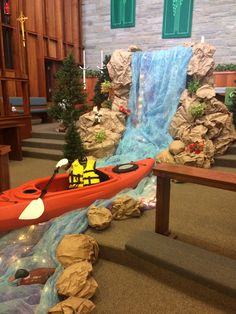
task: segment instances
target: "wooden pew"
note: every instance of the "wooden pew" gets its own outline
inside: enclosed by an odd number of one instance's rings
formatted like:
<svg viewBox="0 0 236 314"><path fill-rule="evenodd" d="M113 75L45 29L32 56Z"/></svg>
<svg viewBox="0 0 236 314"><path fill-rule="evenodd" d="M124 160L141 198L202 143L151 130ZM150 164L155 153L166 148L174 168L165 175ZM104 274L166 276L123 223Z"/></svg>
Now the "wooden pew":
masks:
<svg viewBox="0 0 236 314"><path fill-rule="evenodd" d="M8 154L10 151L11 150L9 145L0 145L0 192L1 192L10 188L10 183L9 166L9 159Z"/></svg>
<svg viewBox="0 0 236 314"><path fill-rule="evenodd" d="M22 155L21 138L21 133L20 128L25 126L23 125L25 124L20 124L19 122L15 121L8 121L0 120L0 144L5 145L9 145L11 146L11 150L9 154L9 158L13 160L21 160L23 159Z"/></svg>
<svg viewBox="0 0 236 314"><path fill-rule="evenodd" d="M169 215L170 193L170 180L173 179L183 182L187 182L233 191L236 192L236 173L232 173L219 171L186 166L169 164L165 163L161 163L156 166L153 170L154 175L157 176L157 190L156 194L157 198L156 209L156 219L155 232L165 235L170 235L169 226Z"/></svg>

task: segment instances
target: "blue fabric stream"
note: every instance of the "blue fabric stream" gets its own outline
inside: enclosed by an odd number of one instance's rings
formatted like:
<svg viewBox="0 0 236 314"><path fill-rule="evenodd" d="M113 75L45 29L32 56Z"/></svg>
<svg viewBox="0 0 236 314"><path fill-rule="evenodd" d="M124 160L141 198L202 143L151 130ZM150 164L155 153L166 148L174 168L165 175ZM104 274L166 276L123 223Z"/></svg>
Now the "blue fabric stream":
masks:
<svg viewBox="0 0 236 314"><path fill-rule="evenodd" d="M97 161L97 166L114 165L154 156L163 149L167 147L171 140L168 129L171 120L177 108L180 96L185 87L187 68L192 52L191 48L177 47L172 49L148 52L137 52L132 55L132 85L129 102L130 115L127 121L127 128L114 156ZM55 256L56 247L65 234L84 233L88 226L87 217L87 208L70 212L52 220L38 225L15 230L5 235L0 237L0 314L29 314L33 313L46 314L48 309L59 301L55 288L55 282L62 269ZM39 267L56 267L56 272L49 279L45 285L13 286L7 282L8 277L14 274L18 268L34 269ZM155 177L146 177L140 183L135 190L128 189L118 194L125 194L138 198L146 197L155 194ZM108 207L111 200L96 201L96 205L101 204Z"/></svg>

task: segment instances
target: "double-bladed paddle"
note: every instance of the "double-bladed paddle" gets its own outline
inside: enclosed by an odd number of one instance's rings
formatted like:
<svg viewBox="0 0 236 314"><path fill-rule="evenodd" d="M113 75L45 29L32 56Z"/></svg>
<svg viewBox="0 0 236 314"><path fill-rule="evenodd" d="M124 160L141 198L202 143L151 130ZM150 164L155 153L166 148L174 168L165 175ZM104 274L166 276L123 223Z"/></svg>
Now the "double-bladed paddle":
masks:
<svg viewBox="0 0 236 314"><path fill-rule="evenodd" d="M19 217L18 219L22 220L26 220L35 219L39 218L44 212L45 206L44 208L43 198L48 191L47 189L52 182L55 176L59 171L60 167L64 166L64 165L68 164L68 160L65 158L63 158L57 163L54 171L53 174L45 186L42 190L40 195L38 199L31 201L23 211Z"/></svg>

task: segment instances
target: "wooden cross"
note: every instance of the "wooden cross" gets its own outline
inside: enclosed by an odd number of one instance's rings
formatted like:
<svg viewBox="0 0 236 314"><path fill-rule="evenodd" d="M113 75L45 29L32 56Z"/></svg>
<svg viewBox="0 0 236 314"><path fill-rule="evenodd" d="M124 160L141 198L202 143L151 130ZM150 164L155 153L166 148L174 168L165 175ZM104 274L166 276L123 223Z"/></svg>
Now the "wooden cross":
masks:
<svg viewBox="0 0 236 314"><path fill-rule="evenodd" d="M25 21L29 18L25 16L24 15L22 11L21 12L21 13L19 17L18 16L17 21L19 21L21 25L22 39L23 43L23 47L25 47L25 34L24 25Z"/></svg>

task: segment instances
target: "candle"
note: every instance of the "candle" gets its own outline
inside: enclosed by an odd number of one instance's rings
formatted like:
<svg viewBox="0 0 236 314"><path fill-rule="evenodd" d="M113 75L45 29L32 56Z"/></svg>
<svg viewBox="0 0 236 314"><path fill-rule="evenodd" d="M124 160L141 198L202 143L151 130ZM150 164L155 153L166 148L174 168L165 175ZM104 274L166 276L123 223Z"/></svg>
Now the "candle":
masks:
<svg viewBox="0 0 236 314"><path fill-rule="evenodd" d="M205 37L203 36L201 36L201 43L204 43L205 41Z"/></svg>
<svg viewBox="0 0 236 314"><path fill-rule="evenodd" d="M85 57L85 48L83 51L83 66L85 69L86 65L85 62L86 64Z"/></svg>
<svg viewBox="0 0 236 314"><path fill-rule="evenodd" d="M101 50L101 68L103 68L103 50Z"/></svg>
<svg viewBox="0 0 236 314"><path fill-rule="evenodd" d="M84 89L86 89L86 59L85 48L83 51L83 79Z"/></svg>

